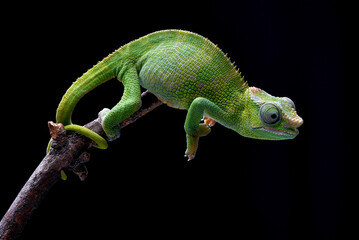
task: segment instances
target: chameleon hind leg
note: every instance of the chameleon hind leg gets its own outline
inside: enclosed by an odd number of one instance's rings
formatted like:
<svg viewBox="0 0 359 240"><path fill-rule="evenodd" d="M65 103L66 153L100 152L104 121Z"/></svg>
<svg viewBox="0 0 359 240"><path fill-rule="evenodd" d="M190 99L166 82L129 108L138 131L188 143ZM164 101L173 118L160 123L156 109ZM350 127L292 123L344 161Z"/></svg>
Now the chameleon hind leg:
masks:
<svg viewBox="0 0 359 240"><path fill-rule="evenodd" d="M187 160L192 160L195 156L198 147L199 137L205 136L209 134L211 130L210 126L214 124L214 120L212 118L210 124L204 124L200 122L204 115L208 115L216 119L223 119L226 114L223 110L214 103L205 98L199 97L194 99L189 108L188 111L185 122L185 128L187 139L187 149L185 155L189 159Z"/></svg>
<svg viewBox="0 0 359 240"><path fill-rule="evenodd" d="M133 67L126 70L122 77L122 82L124 86L124 91L121 99L117 105L110 110L105 108L99 114L102 121L102 126L107 136L110 141L117 139L120 135L120 128L119 123L131 116L134 113L141 107L141 91L139 79L136 69Z"/></svg>

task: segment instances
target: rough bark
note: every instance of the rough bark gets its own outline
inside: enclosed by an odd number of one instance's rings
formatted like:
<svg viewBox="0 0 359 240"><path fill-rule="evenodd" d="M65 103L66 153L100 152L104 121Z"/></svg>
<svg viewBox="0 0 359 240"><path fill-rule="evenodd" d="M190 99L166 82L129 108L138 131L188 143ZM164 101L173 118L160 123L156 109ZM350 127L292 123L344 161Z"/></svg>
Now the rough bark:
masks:
<svg viewBox="0 0 359 240"><path fill-rule="evenodd" d="M0 240L16 239L21 233L27 221L49 191L60 179L62 169L67 169L71 170L78 175L81 180L85 180L87 175L87 170L84 163L88 161L90 157L86 150L90 148L94 143L90 140L78 134L71 132L66 132L63 125L50 122L48 124L50 130L50 134L53 139L50 151L35 170L19 193L6 213L0 223ZM154 103L149 107L145 109L141 109L125 121L120 124L122 129L146 114L162 104L163 103L159 101ZM104 132L100 123L99 117L84 126L103 136ZM143 95L142 96L146 95L146 91Z"/></svg>

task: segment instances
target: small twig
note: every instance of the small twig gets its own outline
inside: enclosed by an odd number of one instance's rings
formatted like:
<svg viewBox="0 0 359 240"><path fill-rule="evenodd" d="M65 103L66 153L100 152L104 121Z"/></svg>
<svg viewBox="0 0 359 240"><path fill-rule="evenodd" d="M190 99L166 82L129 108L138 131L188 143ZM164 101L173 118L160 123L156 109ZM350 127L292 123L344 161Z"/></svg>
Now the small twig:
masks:
<svg viewBox="0 0 359 240"><path fill-rule="evenodd" d="M161 101L157 101L157 102L151 104L148 108L142 109L142 110L135 113L129 118L125 120L120 124L121 128L123 128L134 122L138 119L142 117L154 109L163 104Z"/></svg>
<svg viewBox="0 0 359 240"><path fill-rule="evenodd" d="M48 124L50 130L50 134L53 139L49 153L45 157L30 177L15 199L3 218L0 223L0 240L16 239L21 233L27 221L31 216L33 212L39 205L48 192L60 178L60 173L62 169L66 168L70 169L79 176L82 181L87 177L87 170L84 164L89 160L89 154L84 152L93 145L92 141L78 134L71 132L66 132L63 125L50 122ZM148 108L139 110L125 121L121 123L121 129L134 122L162 104L163 103L159 101L154 103ZM104 132L100 123L100 119L98 118L84 126L103 136ZM145 96L147 91L140 96Z"/></svg>

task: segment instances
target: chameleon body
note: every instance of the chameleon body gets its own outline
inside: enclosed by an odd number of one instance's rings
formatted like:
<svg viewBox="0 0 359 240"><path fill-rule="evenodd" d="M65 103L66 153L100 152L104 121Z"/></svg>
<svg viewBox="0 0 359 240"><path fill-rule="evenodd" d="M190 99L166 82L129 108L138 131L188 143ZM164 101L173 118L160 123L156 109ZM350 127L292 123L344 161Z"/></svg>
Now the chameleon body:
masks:
<svg viewBox="0 0 359 240"><path fill-rule="evenodd" d="M170 107L188 110L184 126L187 137L187 147L186 154L189 160L194 158L198 145L199 137L207 135L215 122L233 130L246 137L270 140L293 139L298 133L297 129L304 121L297 115L294 104L289 98L283 98L275 97L256 87L249 87L234 64L229 59L217 46L207 39L195 33L179 30L165 30L152 33L129 43L120 48L101 61L75 81L65 94L62 99L57 110L56 120L66 126L71 126L71 115L77 102L87 93L106 81L116 77L123 83L124 89L122 97L118 104L111 109L104 109L98 114L101 118L103 128L109 140L117 139L120 131L119 124L140 108L141 104L141 86L151 92ZM100 148L107 148L106 142L100 141L94 132L81 132L82 127L76 125L71 130L78 131L96 141ZM204 117L204 123L200 122Z"/></svg>

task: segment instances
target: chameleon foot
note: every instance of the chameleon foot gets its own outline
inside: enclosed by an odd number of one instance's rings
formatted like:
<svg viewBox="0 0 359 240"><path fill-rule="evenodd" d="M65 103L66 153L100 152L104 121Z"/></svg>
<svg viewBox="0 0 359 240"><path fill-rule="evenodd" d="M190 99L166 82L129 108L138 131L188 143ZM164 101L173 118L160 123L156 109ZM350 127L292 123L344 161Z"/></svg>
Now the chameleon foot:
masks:
<svg viewBox="0 0 359 240"><path fill-rule="evenodd" d="M187 148L184 156L187 157L188 157L188 161L194 159L198 146L199 137L187 134Z"/></svg>
<svg viewBox="0 0 359 240"><path fill-rule="evenodd" d="M204 124L200 124L198 130L193 134L187 134L187 149L185 153L185 157L188 157L188 161L189 161L195 158L196 152L198 148L199 137L205 136L209 134L211 130L208 126Z"/></svg>
<svg viewBox="0 0 359 240"><path fill-rule="evenodd" d="M216 121L208 117L204 117L203 119L205 124L210 127L213 127L215 125Z"/></svg>
<svg viewBox="0 0 359 240"><path fill-rule="evenodd" d="M100 111L98 115L101 121L102 128L103 128L108 138L108 141L113 141L119 138L121 134L120 133L120 129L121 129L119 124L116 125L109 129L104 126L104 121L107 115L110 111L110 109L106 108L104 108L104 109Z"/></svg>

